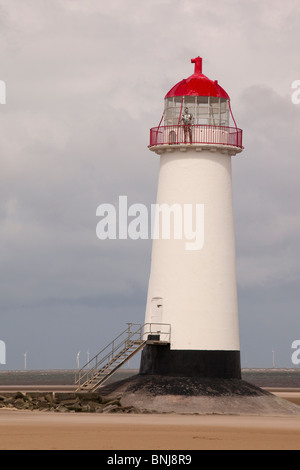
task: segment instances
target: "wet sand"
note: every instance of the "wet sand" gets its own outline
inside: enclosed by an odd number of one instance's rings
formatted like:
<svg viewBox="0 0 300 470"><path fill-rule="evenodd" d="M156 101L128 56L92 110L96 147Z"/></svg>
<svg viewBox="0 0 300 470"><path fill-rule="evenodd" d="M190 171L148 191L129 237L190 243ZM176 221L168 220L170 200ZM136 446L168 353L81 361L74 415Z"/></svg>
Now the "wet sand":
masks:
<svg viewBox="0 0 300 470"><path fill-rule="evenodd" d="M147 450L247 450L300 450L300 419L293 417L253 417L231 416L159 415L118 415L62 414L7 410L1 409L0 414L0 450L21 450L25 449L36 450Z"/></svg>

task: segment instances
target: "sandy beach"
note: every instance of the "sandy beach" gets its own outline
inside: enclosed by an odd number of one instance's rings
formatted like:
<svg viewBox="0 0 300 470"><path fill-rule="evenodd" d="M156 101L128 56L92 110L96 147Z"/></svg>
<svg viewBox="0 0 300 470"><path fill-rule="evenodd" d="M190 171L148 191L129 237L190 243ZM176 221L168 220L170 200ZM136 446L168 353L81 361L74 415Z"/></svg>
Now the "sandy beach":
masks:
<svg viewBox="0 0 300 470"><path fill-rule="evenodd" d="M72 414L36 411L11 410L4 408L0 410L0 450L104 450L108 451L125 450L137 451L142 450L277 450L300 450L300 417L232 416L211 416L168 414L90 414L86 413ZM284 372L283 386L268 385L265 389L286 400L300 406L300 388L294 386L299 384L298 375L294 372L292 378L286 379L287 372ZM7 377L12 382L0 385L1 392L21 390L25 393L45 389L55 391L72 391L71 385L30 385L31 381L21 386L14 383L20 381L19 374L14 382L11 375ZM267 376L273 378L273 373L269 372ZM271 382L264 378L264 384ZM1 375L4 383L5 375ZM52 375L48 381L53 381Z"/></svg>
<svg viewBox="0 0 300 470"><path fill-rule="evenodd" d="M300 446L300 418L223 416L153 415L119 415L63 414L6 410L0 410L0 450L7 450L159 450L277 450L298 450Z"/></svg>

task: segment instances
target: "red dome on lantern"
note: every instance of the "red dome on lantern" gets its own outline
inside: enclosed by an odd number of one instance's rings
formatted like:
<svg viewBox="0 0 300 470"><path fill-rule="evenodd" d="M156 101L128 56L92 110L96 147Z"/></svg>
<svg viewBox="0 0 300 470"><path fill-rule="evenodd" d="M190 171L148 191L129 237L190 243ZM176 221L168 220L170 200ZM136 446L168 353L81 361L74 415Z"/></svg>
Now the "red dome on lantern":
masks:
<svg viewBox="0 0 300 470"><path fill-rule="evenodd" d="M198 57L190 61L195 64L195 73L188 78L183 80L174 86L168 93L164 99L175 97L184 96L206 96L221 98L228 100L230 100L229 96L226 92L218 83L218 81L211 80L202 73L202 58Z"/></svg>

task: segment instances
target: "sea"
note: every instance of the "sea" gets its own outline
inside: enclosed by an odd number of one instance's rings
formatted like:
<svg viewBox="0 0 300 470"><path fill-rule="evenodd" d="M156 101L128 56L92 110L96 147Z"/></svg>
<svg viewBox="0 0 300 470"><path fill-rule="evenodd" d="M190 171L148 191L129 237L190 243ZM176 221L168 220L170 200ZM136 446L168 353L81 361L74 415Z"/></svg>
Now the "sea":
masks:
<svg viewBox="0 0 300 470"><path fill-rule="evenodd" d="M52 386L74 386L76 370L35 370L33 371L27 370L25 371L0 371L0 386L16 386L20 385L27 386L35 385ZM242 373L243 380L263 388L296 388L300 389L300 369L244 369ZM112 382L125 379L138 373L138 370L130 369L125 369L117 372L109 381Z"/></svg>

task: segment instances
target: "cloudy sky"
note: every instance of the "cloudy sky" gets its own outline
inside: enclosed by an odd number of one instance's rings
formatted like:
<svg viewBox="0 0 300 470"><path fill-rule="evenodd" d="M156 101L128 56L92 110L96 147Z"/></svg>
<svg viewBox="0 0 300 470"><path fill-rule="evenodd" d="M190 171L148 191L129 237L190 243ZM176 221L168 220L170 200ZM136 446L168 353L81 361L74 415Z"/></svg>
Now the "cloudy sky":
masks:
<svg viewBox="0 0 300 470"><path fill-rule="evenodd" d="M143 323L150 266L151 241L99 241L96 236L96 209L100 203L116 203L120 195L127 195L130 203L155 204L159 159L147 149L150 128L158 125L162 113L164 96L174 84L194 73L189 59L199 55L204 58L204 74L219 81L231 97L233 110L239 126L244 129L245 152L234 159L233 166L240 317L243 364L252 367L272 367L272 350L276 350L276 365L291 368L292 342L300 337L300 223L299 210L300 188L300 106L292 103L292 83L300 77L300 5L299 0L150 0L0 0L0 77L7 85L7 105L0 105L0 340L6 342L8 363L0 369L22 369L24 365L23 353L28 352L28 368L75 368L77 351L81 351L83 362L87 351L94 354L126 327L127 321Z"/></svg>

